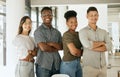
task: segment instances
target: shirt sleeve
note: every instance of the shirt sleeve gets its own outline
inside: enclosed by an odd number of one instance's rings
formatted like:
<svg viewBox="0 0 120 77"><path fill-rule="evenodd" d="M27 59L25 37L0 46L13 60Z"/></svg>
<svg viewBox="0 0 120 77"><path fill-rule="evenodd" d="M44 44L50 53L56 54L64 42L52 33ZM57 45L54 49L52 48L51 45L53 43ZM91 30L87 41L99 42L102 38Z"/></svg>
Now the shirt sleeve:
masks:
<svg viewBox="0 0 120 77"><path fill-rule="evenodd" d="M21 44L21 38L19 36L18 34L12 42L15 47L19 47Z"/></svg>
<svg viewBox="0 0 120 77"><path fill-rule="evenodd" d="M63 40L66 44L73 43L72 35L68 33L65 33L63 36Z"/></svg>
<svg viewBox="0 0 120 77"><path fill-rule="evenodd" d="M34 32L34 37L36 45L37 44L41 42L46 42L45 37L43 32L38 29Z"/></svg>
<svg viewBox="0 0 120 77"><path fill-rule="evenodd" d="M36 48L37 46L35 43L34 37L30 37L30 38L33 43Z"/></svg>
<svg viewBox="0 0 120 77"><path fill-rule="evenodd" d="M27 58L26 57L28 54L28 49L23 47L18 47L15 49L19 50L17 52L19 56L20 60L21 59Z"/></svg>
<svg viewBox="0 0 120 77"><path fill-rule="evenodd" d="M62 37L60 31L59 33L59 38L58 43L62 43Z"/></svg>
<svg viewBox="0 0 120 77"><path fill-rule="evenodd" d="M108 33L105 31L105 41L107 50L110 51L112 50L112 42L110 38Z"/></svg>
<svg viewBox="0 0 120 77"><path fill-rule="evenodd" d="M86 31L82 30L80 30L79 33L79 38L83 46L84 47L90 49L92 49L93 43L93 42L88 39L88 36Z"/></svg>

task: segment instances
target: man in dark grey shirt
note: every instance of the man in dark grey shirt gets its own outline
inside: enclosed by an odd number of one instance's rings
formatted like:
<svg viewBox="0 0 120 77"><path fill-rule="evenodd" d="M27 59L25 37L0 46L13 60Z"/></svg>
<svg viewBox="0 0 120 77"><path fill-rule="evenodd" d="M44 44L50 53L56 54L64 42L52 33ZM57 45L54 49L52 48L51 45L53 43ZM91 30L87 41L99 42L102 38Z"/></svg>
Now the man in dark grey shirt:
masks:
<svg viewBox="0 0 120 77"><path fill-rule="evenodd" d="M60 73L59 72L61 59L59 54L58 51L59 50L63 49L62 48L62 41L60 32L56 29L52 27L51 23L52 21L53 16L52 13L52 9L48 7L44 7L41 11L41 15L43 22L35 31L34 35L35 41L39 48L37 55L36 64L36 73L37 77L50 77L54 74Z"/></svg>

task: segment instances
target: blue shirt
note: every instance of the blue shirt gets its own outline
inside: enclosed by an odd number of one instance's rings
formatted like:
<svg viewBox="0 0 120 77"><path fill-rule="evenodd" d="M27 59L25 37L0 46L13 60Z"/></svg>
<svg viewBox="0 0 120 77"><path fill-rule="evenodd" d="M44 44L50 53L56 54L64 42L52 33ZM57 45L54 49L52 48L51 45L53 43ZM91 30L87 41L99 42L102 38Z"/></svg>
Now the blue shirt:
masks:
<svg viewBox="0 0 120 77"><path fill-rule="evenodd" d="M43 24L37 28L34 33L34 36L36 44L40 43L41 42L51 42L62 43L62 38L60 32L56 29L52 27L53 28L49 28L44 24ZM42 67L47 69L51 70L53 62L57 71L58 70L60 66L61 59L59 53L57 52L49 52L45 51L47 52L43 51L42 52L39 48L37 55L36 63Z"/></svg>

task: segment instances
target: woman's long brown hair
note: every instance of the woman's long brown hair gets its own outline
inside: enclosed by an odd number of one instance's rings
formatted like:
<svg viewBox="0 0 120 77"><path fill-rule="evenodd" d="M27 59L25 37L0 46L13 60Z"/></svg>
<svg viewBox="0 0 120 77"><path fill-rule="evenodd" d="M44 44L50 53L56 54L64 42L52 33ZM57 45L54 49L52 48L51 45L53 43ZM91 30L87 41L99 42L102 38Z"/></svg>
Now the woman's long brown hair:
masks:
<svg viewBox="0 0 120 77"><path fill-rule="evenodd" d="M18 34L21 34L23 30L23 27L22 27L26 20L26 19L30 19L30 20L32 19L28 16L25 16L21 18L18 30ZM31 31L31 29L28 33L28 36L29 34ZM32 21L31 20L31 22L32 22Z"/></svg>

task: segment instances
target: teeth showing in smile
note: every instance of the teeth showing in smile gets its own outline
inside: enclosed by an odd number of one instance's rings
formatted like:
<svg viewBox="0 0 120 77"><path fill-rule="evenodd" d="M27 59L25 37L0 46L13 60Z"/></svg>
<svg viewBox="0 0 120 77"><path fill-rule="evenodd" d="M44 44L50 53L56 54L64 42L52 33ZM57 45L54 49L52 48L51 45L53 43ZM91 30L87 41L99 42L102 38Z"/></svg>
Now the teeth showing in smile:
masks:
<svg viewBox="0 0 120 77"><path fill-rule="evenodd" d="M46 21L49 21L51 19L46 19Z"/></svg>

